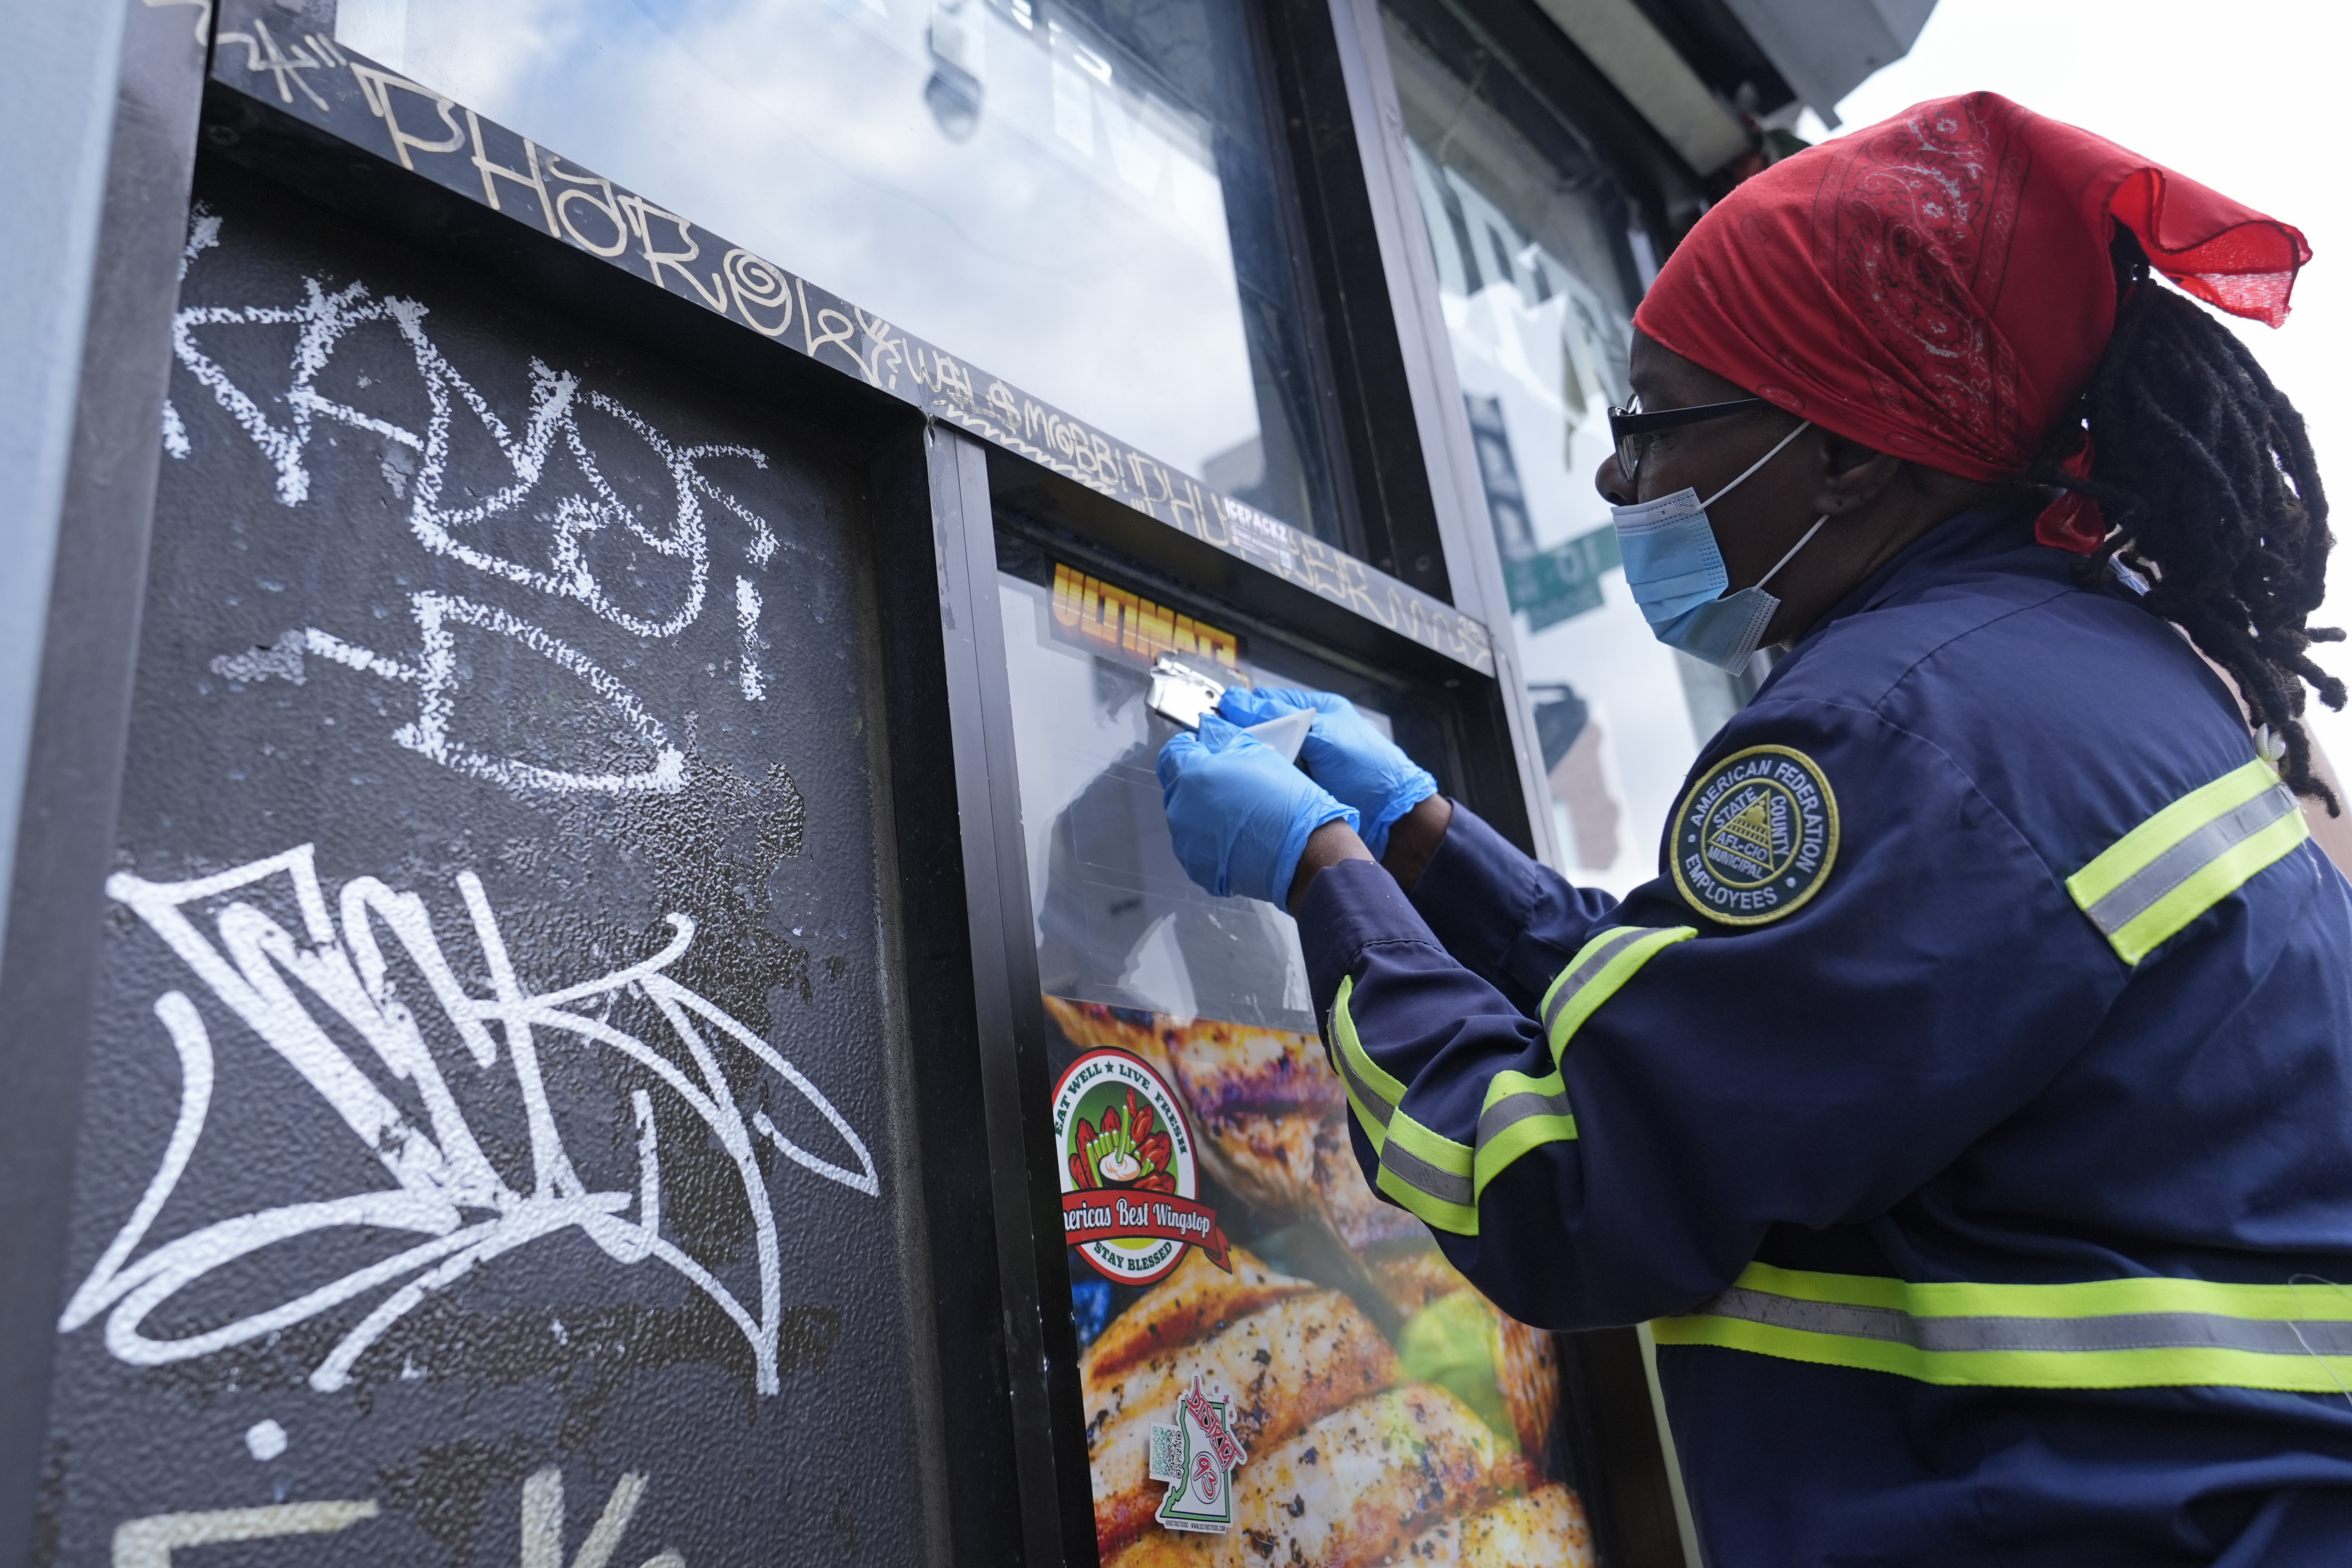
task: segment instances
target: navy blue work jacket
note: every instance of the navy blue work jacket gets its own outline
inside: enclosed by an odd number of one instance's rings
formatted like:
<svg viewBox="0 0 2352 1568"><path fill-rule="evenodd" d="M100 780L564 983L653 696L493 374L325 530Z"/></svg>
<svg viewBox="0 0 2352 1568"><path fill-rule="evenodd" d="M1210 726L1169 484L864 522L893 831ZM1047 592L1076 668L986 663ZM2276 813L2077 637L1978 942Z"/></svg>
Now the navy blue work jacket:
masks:
<svg viewBox="0 0 2352 1568"><path fill-rule="evenodd" d="M2352 895L2261 759L2231 697L2178 634L2122 587L2086 592L2017 513L1971 513L1937 528L1834 608L1704 750L1666 831L1659 878L1622 900L1567 884L1464 808L1409 900L1378 865L1344 862L1314 880L1299 921L1316 997L1368 1178L1430 1224L1450 1258L1506 1311L1560 1330L1654 1321L1672 1428L1713 1564L2063 1564L2352 1563Z"/></svg>

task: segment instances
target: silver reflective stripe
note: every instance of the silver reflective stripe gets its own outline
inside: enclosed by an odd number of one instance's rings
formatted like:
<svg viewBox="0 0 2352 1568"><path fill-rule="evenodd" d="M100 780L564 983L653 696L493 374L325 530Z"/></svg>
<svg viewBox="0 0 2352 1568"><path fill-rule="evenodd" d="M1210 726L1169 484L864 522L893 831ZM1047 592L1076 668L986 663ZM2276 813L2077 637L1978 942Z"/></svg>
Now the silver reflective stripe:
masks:
<svg viewBox="0 0 2352 1568"><path fill-rule="evenodd" d="M1531 1117L1545 1116L1570 1117L1573 1111L1564 1092L1549 1096L1527 1089L1508 1095L1484 1109L1479 1118L1475 1134L1476 1146L1483 1150L1510 1127Z"/></svg>
<svg viewBox="0 0 2352 1568"><path fill-rule="evenodd" d="M1651 928L1629 927L1606 939L1556 985L1544 1010L1543 1024L1548 1036L1565 1007L1610 962L1628 946L1653 933Z"/></svg>
<svg viewBox="0 0 2352 1568"><path fill-rule="evenodd" d="M1361 1110L1384 1130L1389 1126L1396 1109L1359 1075L1350 1062L1346 1048L1332 1051L1331 1056L1355 1094Z"/></svg>
<svg viewBox="0 0 2352 1568"><path fill-rule="evenodd" d="M1466 1207L1472 1206L1475 1195L1471 1173L1454 1174L1432 1164L1403 1147L1393 1138L1386 1143L1381 1156L1381 1166L1410 1185L1439 1200Z"/></svg>
<svg viewBox="0 0 2352 1568"><path fill-rule="evenodd" d="M2085 910L2091 920L2110 938L2221 855L2299 808L2294 795L2283 784L2271 789L2190 833Z"/></svg>
<svg viewBox="0 0 2352 1568"><path fill-rule="evenodd" d="M1736 1286L1697 1307L1693 1315L1736 1319L1777 1328L1901 1343L1927 1352L2101 1352L2157 1349L2215 1349L2282 1355L2352 1355L2352 1321L2245 1319L2219 1314L2169 1311L2060 1318L1995 1316L1917 1317L1897 1309L1811 1301Z"/></svg>

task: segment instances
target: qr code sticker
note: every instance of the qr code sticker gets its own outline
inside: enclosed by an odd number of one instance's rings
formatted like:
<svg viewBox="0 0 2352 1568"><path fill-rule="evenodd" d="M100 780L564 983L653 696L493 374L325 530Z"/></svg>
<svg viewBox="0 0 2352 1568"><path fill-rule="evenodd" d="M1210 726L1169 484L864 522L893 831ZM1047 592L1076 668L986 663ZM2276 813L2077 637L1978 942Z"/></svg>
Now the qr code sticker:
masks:
<svg viewBox="0 0 2352 1568"><path fill-rule="evenodd" d="M1184 1472L1184 1436L1181 1426L1153 1424L1150 1428L1149 1476L1152 1481L1173 1482L1181 1479Z"/></svg>

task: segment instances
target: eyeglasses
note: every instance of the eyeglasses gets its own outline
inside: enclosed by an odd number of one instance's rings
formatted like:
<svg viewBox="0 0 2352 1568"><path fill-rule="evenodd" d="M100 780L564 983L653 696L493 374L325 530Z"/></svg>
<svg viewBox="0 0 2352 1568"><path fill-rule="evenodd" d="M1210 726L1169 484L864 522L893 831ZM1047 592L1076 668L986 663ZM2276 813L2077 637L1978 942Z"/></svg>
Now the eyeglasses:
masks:
<svg viewBox="0 0 2352 1568"><path fill-rule="evenodd" d="M1664 431L1772 405L1761 397L1751 396L1726 402L1652 412L1612 406L1608 417L1621 472L1627 485L1637 484L1639 470L1649 446L1649 437Z"/></svg>

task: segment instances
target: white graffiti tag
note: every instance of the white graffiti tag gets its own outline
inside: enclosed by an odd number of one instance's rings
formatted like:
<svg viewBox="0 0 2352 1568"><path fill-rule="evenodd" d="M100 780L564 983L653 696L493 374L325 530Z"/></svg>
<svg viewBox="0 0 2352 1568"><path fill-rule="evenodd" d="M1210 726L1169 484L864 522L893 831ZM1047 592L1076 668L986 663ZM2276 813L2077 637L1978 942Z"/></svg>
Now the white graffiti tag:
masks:
<svg viewBox="0 0 2352 1568"><path fill-rule="evenodd" d="M296 508L311 500L313 437L322 424L365 432L384 443L383 480L408 501L408 531L425 550L551 601L577 603L602 620L643 638L674 638L702 617L711 578L709 510L740 526L745 559L764 570L781 544L770 524L703 471L713 459L738 459L765 470L765 454L738 444L679 445L606 393L584 391L577 376L531 358L530 408L517 431L426 334L427 308L413 299L377 296L358 280L332 291L306 277L299 305L186 306L173 318L174 353L272 467L277 501ZM421 645L414 655L397 658L358 646L323 627L295 628L304 650L419 689L421 713L393 739L442 764L520 791L671 792L684 785L686 761L663 727L618 679L528 616L444 592L409 595ZM457 624L513 639L568 671L615 709L647 758L640 769L598 773L553 769L478 753L451 741L446 725L459 666L446 629ZM321 376L357 330L396 332L425 395L426 419L419 431L320 391ZM580 422L583 407L615 420L667 468L672 499L667 526L654 525L609 481ZM288 409L282 425L206 350L203 336L212 328L295 327L295 342L278 401ZM681 569L681 586L650 614L625 606L593 567L591 544L598 535L622 536ZM504 479L456 498L450 465L462 431L471 443L487 438ZM517 559L482 542L484 526L529 517L545 532L544 560ZM764 700L767 684L751 661L763 642L746 626L738 685L749 700ZM185 416L167 404L163 441L173 458L188 458L195 449ZM219 243L220 218L199 211L182 268ZM551 458L563 451L582 488L543 496ZM213 662L221 674L248 657L231 653ZM740 577L737 607L759 602Z"/></svg>
<svg viewBox="0 0 2352 1568"><path fill-rule="evenodd" d="M469 994L444 952L424 900L366 876L344 883L331 910L309 844L208 877L168 883L118 872L107 887L191 968L215 996L300 1074L392 1176L393 1187L258 1210L206 1224L134 1258L186 1170L203 1135L215 1086L214 1044L200 1011L184 991L165 991L153 1005L180 1058L179 1116L151 1184L66 1309L59 1328L68 1333L106 1312L105 1344L119 1359L140 1366L176 1363L268 1335L391 1286L310 1373L320 1392L345 1386L359 1358L403 1317L493 1258L574 1228L619 1265L661 1262L686 1278L733 1321L751 1347L761 1393L776 1392L782 1308L778 1224L755 1142L763 1138L803 1170L870 1197L879 1196L877 1168L862 1138L814 1084L757 1034L664 972L688 952L697 928L686 914L668 915L674 936L657 954L593 979L531 994L521 986L482 883L470 870L457 878L492 993ZM637 1135L636 1191L590 1191L565 1150L541 1077L546 1051L618 1052L686 1105L734 1166L753 1232L761 1289L754 1310L664 1233L656 1098L643 1087L630 1093ZM427 1238L227 1324L175 1339L151 1336L146 1321L177 1293L265 1248L313 1232L374 1230ZM838 1135L849 1163L831 1161L788 1138L761 1110L745 1116L720 1063L725 1053L742 1053L792 1087ZM495 1170L460 1109L461 1086L484 1092L501 1047L528 1128L531 1174L520 1190ZM328 1033L330 1024L350 1030L423 1106L420 1127ZM649 1001L667 1032L659 1045L608 1022L622 997ZM245 900L273 889L300 909L300 937ZM452 1081L427 1039L424 1018L438 1014L436 1031L477 1071ZM187 911L213 904L216 941L200 931ZM402 957L415 991L404 995L393 969ZM316 1016L289 979L326 1011Z"/></svg>

